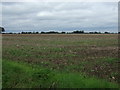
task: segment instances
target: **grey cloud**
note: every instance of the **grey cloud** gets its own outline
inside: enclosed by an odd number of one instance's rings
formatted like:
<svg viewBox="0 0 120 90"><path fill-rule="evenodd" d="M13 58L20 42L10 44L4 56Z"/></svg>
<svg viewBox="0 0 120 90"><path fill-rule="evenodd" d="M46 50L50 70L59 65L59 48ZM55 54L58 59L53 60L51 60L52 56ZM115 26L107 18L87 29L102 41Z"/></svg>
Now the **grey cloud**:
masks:
<svg viewBox="0 0 120 90"><path fill-rule="evenodd" d="M65 30L80 29L84 28L83 29L89 30L90 28L96 30L100 28L103 29L102 31L106 30L106 28L111 31L114 32L114 29L116 33L117 31L118 13L117 9L118 9L117 3L111 2L112 3L108 2L104 3L86 2L82 3L82 2L45 2L33 2L29 3L27 2L17 3L19 2L11 3L9 2L5 3L5 1L2 5L3 25L5 27L9 30L19 31L24 30L40 30L40 31L53 29L54 30ZM112 31L110 28L110 27L113 29ZM103 27L105 28L102 28Z"/></svg>

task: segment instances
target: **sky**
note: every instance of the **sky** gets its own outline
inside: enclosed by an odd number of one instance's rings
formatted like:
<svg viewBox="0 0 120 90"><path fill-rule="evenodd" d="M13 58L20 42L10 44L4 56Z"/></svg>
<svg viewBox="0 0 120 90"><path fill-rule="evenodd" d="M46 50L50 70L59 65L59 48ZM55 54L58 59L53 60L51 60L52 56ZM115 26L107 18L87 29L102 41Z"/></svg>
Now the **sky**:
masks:
<svg viewBox="0 0 120 90"><path fill-rule="evenodd" d="M64 31L69 32L77 30L84 30L85 32L89 32L93 31L102 32L108 31L109 32L118 32L118 3L116 2L2 2L2 4L0 4L1 7L2 5L2 26L5 28L6 32L14 32L31 31L35 31L39 32L44 31L60 31L58 32Z"/></svg>

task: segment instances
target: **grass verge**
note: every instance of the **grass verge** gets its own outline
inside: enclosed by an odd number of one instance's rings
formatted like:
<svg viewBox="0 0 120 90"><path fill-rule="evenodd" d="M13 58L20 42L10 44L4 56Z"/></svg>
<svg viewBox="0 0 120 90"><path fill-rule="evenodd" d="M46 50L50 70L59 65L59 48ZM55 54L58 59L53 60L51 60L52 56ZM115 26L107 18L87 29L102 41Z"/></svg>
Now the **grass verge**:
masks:
<svg viewBox="0 0 120 90"><path fill-rule="evenodd" d="M18 62L7 60L3 60L3 70L2 75L3 80L2 82L3 88L118 88L118 85L114 83L108 82L104 80L98 79L93 77L89 77L85 75L83 75L79 73L68 73L56 71L53 71L49 69L38 66L39 65L25 63L23 62Z"/></svg>

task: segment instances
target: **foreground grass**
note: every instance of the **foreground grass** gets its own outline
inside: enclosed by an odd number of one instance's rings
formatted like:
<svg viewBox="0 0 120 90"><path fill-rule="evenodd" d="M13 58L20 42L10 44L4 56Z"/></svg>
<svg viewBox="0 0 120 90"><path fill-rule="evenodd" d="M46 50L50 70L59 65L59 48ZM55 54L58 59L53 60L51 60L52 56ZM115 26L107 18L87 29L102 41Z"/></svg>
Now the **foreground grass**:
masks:
<svg viewBox="0 0 120 90"><path fill-rule="evenodd" d="M113 83L108 82L104 80L98 79L93 77L89 77L85 75L78 73L68 73L56 71L54 69L54 71L34 64L30 64L21 62L10 61L8 60L3 60L3 88L118 88L118 85Z"/></svg>

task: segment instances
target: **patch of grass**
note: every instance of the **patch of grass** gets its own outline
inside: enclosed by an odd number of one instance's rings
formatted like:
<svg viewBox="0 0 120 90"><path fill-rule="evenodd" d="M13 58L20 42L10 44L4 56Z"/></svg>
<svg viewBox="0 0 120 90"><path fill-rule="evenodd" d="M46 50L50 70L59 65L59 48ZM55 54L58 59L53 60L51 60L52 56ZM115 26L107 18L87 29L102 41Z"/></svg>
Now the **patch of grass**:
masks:
<svg viewBox="0 0 120 90"><path fill-rule="evenodd" d="M104 61L109 63L113 63L119 61L119 59L117 58L105 58Z"/></svg>
<svg viewBox="0 0 120 90"><path fill-rule="evenodd" d="M3 83L3 88L34 88L34 87L38 88L42 87L46 87L46 88L50 86L52 82L52 80L49 80L54 76L50 70L45 68L38 67L35 65L30 65L26 63L22 63L20 62L18 63L13 61L3 60L3 81L2 85Z"/></svg>
<svg viewBox="0 0 120 90"><path fill-rule="evenodd" d="M61 88L118 88L118 85L113 83L108 82L104 80L102 80L95 78L88 77L79 73L69 73L56 71L52 71L49 69L38 66L40 65L31 64L20 62L11 61L7 60L3 60L3 88L54 88L52 87Z"/></svg>
<svg viewBox="0 0 120 90"><path fill-rule="evenodd" d="M58 81L56 82L59 82L55 85L58 87L61 88L114 88L118 87L118 85L111 83L107 82L107 81L94 78L92 78L76 73L72 74L74 73L64 73L56 75L56 77Z"/></svg>
<svg viewBox="0 0 120 90"><path fill-rule="evenodd" d="M89 63L87 62L82 62L75 65L73 64L66 66L65 65L65 70L69 72L71 71L75 71L79 72L84 69L84 65Z"/></svg>

